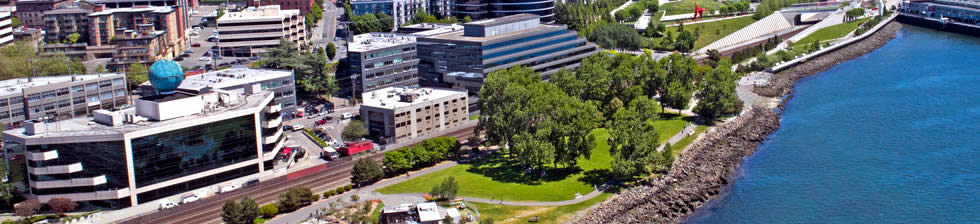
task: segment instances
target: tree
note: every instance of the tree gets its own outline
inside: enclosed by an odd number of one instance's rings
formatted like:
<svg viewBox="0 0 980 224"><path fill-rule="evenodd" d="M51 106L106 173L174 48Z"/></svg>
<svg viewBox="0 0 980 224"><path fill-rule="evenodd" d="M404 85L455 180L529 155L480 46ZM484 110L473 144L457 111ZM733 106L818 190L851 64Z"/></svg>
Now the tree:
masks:
<svg viewBox="0 0 980 224"><path fill-rule="evenodd" d="M383 163L385 166L385 171L388 175L392 175L401 173L406 170L412 167L412 163L406 158L406 154L399 150L395 150L384 153Z"/></svg>
<svg viewBox="0 0 980 224"><path fill-rule="evenodd" d="M391 32L394 28L394 18L386 14L379 12L376 13L377 20L379 20L379 25L380 23L379 29L381 29L377 32Z"/></svg>
<svg viewBox="0 0 980 224"><path fill-rule="evenodd" d="M464 23L468 23L472 22L472 18L469 16L465 16L462 21Z"/></svg>
<svg viewBox="0 0 980 224"><path fill-rule="evenodd" d="M674 50L676 50L682 52L687 52L693 50L694 44L697 38L690 32L688 31L681 31L680 35L677 37L674 43Z"/></svg>
<svg viewBox="0 0 980 224"><path fill-rule="evenodd" d="M337 52L336 51L336 47L331 41L326 47L326 53L329 60L333 60L335 57Z"/></svg>
<svg viewBox="0 0 980 224"><path fill-rule="evenodd" d="M339 87L336 83L335 78L333 74L328 74L326 75L312 75L304 77L297 81L302 90L308 93L316 95L326 95L328 98L333 96L339 89Z"/></svg>
<svg viewBox="0 0 980 224"><path fill-rule="evenodd" d="M772 14L772 10L770 8L767 4L759 4L756 9L756 11L754 15L753 16L754 19L758 20L763 18Z"/></svg>
<svg viewBox="0 0 980 224"><path fill-rule="evenodd" d="M365 126L364 122L357 120L352 120L343 130L341 134L344 141L356 141L361 139L365 136L368 135L368 131Z"/></svg>
<svg viewBox="0 0 980 224"><path fill-rule="evenodd" d="M865 12L863 8L854 8L845 12L845 14L847 18L848 21L851 21L858 17L859 17L865 14Z"/></svg>
<svg viewBox="0 0 980 224"><path fill-rule="evenodd" d="M293 211L297 209L310 203L312 198L313 193L310 188L306 187L293 187L286 192L280 193L277 202L277 207L285 211Z"/></svg>
<svg viewBox="0 0 980 224"><path fill-rule="evenodd" d="M643 37L634 29L618 23L614 23L612 24L607 24L599 26L592 31L591 35L588 36L589 41L595 42L601 46L607 48L621 48L635 50L649 46L649 40Z"/></svg>
<svg viewBox="0 0 980 224"><path fill-rule="evenodd" d="M253 223L255 219L259 217L260 210L255 200L247 196L240 201L241 209L241 217L244 222L249 224Z"/></svg>
<svg viewBox="0 0 980 224"><path fill-rule="evenodd" d="M17 17L11 17L11 25L13 28L17 28L21 26L22 25L20 19Z"/></svg>
<svg viewBox="0 0 980 224"><path fill-rule="evenodd" d="M264 218L271 218L278 214L279 210L277 206L274 204L265 204L267 205L263 205L260 209L260 212Z"/></svg>
<svg viewBox="0 0 980 224"><path fill-rule="evenodd" d="M108 71L103 65L99 64L99 66L98 64L95 70L96 73L108 73Z"/></svg>
<svg viewBox="0 0 980 224"><path fill-rule="evenodd" d="M351 172L352 178L352 182L363 186L374 182L381 179L385 175L378 163L372 159L368 158L361 158L356 161Z"/></svg>
<svg viewBox="0 0 980 224"><path fill-rule="evenodd" d="M141 84L148 81L148 71L146 67L141 63L131 63L127 68L126 77L129 83L130 89L134 89Z"/></svg>
<svg viewBox="0 0 980 224"><path fill-rule="evenodd" d="M10 181L0 182L0 199L5 206L9 205L16 189ZM11 178L11 175L7 168L8 165L7 160L0 160L0 175L3 175L4 177ZM0 126L0 131L5 130L5 126Z"/></svg>
<svg viewBox="0 0 980 224"><path fill-rule="evenodd" d="M78 205L78 204L74 202L69 198L52 198L46 203L51 209L54 212L60 217L66 212L74 210Z"/></svg>
<svg viewBox="0 0 980 224"><path fill-rule="evenodd" d="M243 218L242 209L241 205L233 200L228 200L222 207L222 212L220 216L225 223L232 224L243 224Z"/></svg>
<svg viewBox="0 0 980 224"><path fill-rule="evenodd" d="M612 166L612 171L621 177L630 178L646 174L652 171L650 165L654 163L659 155L656 150L659 145L658 134L654 127L652 122L647 122L635 108L621 108L613 117L608 127L611 127L609 143L610 145L610 153L613 157Z"/></svg>
<svg viewBox="0 0 980 224"><path fill-rule="evenodd" d="M479 224L494 224L494 219L490 217L488 217L480 219Z"/></svg>
<svg viewBox="0 0 980 224"><path fill-rule="evenodd" d="M76 44L81 37L82 36L78 33L72 33L68 35L69 40L68 41L69 44Z"/></svg>
<svg viewBox="0 0 980 224"><path fill-rule="evenodd" d="M738 78L736 74L732 72L730 68L731 62L724 61L710 73L705 76L705 83L697 94L699 102L694 108L694 112L701 116L710 119L716 118L725 114L734 114L741 110L743 106L743 102L736 96L736 82Z"/></svg>
<svg viewBox="0 0 980 224"><path fill-rule="evenodd" d="M15 215L23 217L26 220L35 215L40 208L40 202L36 199L29 199L19 203L15 207Z"/></svg>

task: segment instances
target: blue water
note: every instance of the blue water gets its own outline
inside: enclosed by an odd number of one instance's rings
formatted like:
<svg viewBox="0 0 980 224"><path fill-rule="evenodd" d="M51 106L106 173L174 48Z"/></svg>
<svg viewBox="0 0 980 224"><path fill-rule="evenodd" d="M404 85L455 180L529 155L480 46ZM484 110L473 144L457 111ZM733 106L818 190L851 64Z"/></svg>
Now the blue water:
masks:
<svg viewBox="0 0 980 224"><path fill-rule="evenodd" d="M980 92L980 38L936 31L906 25L896 38L875 51L800 81L782 117L782 126L750 157L746 159L731 189L702 209L688 221L692 223L980 223Z"/></svg>

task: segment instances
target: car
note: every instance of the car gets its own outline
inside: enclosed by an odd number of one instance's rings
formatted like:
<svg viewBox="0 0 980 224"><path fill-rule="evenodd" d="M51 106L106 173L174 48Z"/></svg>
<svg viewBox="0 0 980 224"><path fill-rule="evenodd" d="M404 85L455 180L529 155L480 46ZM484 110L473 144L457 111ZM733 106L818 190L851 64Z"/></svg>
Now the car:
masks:
<svg viewBox="0 0 980 224"><path fill-rule="evenodd" d="M194 43L190 46L195 47L201 47L201 44L199 43Z"/></svg>
<svg viewBox="0 0 980 224"><path fill-rule="evenodd" d="M233 191L238 189L237 186L233 185L228 185L220 187L218 193L225 193Z"/></svg>
<svg viewBox="0 0 980 224"><path fill-rule="evenodd" d="M253 179L243 183L242 188L249 187L255 185L259 183L259 180L257 179Z"/></svg>
<svg viewBox="0 0 980 224"><path fill-rule="evenodd" d="M292 130L301 130L305 129L305 126L301 125L292 125Z"/></svg>
<svg viewBox="0 0 980 224"><path fill-rule="evenodd" d="M181 198L181 204L186 204L194 202L199 200L200 198L195 194L188 194L190 195L186 195Z"/></svg>
<svg viewBox="0 0 980 224"><path fill-rule="evenodd" d="M237 57L236 62L241 63L247 62L249 60L245 58L238 58Z"/></svg>
<svg viewBox="0 0 980 224"><path fill-rule="evenodd" d="M209 61L212 59L209 57L203 57L199 58L199 61Z"/></svg>
<svg viewBox="0 0 980 224"><path fill-rule="evenodd" d="M160 206L160 210L162 210L176 207L178 204L174 202L168 200L168 201L161 202Z"/></svg>
<svg viewBox="0 0 980 224"><path fill-rule="evenodd" d="M289 125L285 125L284 124L283 129L288 131L295 130L294 127L295 126Z"/></svg>
<svg viewBox="0 0 980 224"><path fill-rule="evenodd" d="M298 117L304 117L304 112L297 112L296 115Z"/></svg>
<svg viewBox="0 0 980 224"><path fill-rule="evenodd" d="M322 125L326 124L326 121L324 120L317 120L316 123L318 125Z"/></svg>
<svg viewBox="0 0 980 224"><path fill-rule="evenodd" d="M349 119L354 117L355 116L351 113L347 112L348 113L343 113L341 117L343 119Z"/></svg>
<svg viewBox="0 0 980 224"><path fill-rule="evenodd" d="M184 52L184 54L188 54L193 53L193 50L189 49L186 49Z"/></svg>

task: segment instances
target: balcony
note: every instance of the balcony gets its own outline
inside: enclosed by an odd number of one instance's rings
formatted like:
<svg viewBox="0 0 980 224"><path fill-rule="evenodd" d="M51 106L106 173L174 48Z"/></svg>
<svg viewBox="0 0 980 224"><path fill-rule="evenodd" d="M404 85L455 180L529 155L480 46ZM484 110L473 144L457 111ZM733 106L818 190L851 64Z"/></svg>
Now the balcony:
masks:
<svg viewBox="0 0 980 224"><path fill-rule="evenodd" d="M55 194L47 195L37 195L37 199L42 202L45 202L53 198L70 198L75 201L103 200L108 200L124 198L130 196L129 188L122 188L122 189L103 191L99 191L84 193Z"/></svg>
<svg viewBox="0 0 980 224"><path fill-rule="evenodd" d="M72 173L79 172L83 170L82 165L80 162L72 164L66 165L49 166L37 168L32 167L28 166L29 173L36 175L62 174Z"/></svg>
<svg viewBox="0 0 980 224"><path fill-rule="evenodd" d="M71 187L90 186L94 186L107 183L105 174L100 176L85 178L77 178L66 180L42 181L31 181L30 186L34 188L58 188Z"/></svg>
<svg viewBox="0 0 980 224"><path fill-rule="evenodd" d="M282 105L280 104L275 104L277 105L272 105L268 107L265 109L265 113L276 113L281 111L282 109Z"/></svg>
<svg viewBox="0 0 980 224"><path fill-rule="evenodd" d="M275 141L283 134L283 130L284 129L280 128L272 135L268 135L263 138L263 142L266 143L270 143Z"/></svg>
<svg viewBox="0 0 980 224"><path fill-rule="evenodd" d="M264 121L262 121L262 127L265 128L273 128L278 127L281 125L282 121L282 117L280 116L275 116L273 117L268 119Z"/></svg>
<svg viewBox="0 0 980 224"><path fill-rule="evenodd" d="M285 143L285 139L279 139L277 143L273 145L267 146L272 148L271 149L264 146L263 157L266 160L276 157L275 156L277 152L284 147ZM270 150L265 150L268 149Z"/></svg>
<svg viewBox="0 0 980 224"><path fill-rule="evenodd" d="M26 156L28 160L37 161L42 161L56 159L58 158L58 154L56 150L51 150L53 151L41 152L27 152Z"/></svg>

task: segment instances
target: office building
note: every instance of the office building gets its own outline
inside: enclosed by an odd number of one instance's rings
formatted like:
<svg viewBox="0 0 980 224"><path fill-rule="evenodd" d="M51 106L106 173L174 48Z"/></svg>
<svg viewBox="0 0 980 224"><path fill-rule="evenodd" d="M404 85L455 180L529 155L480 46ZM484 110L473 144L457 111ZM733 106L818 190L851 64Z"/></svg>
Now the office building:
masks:
<svg viewBox="0 0 980 224"><path fill-rule="evenodd" d="M42 16L44 23L44 28L45 32L44 41L52 44L69 43L69 36L75 33L79 35L79 39L75 43L87 43L89 34L88 16L93 10L81 8L62 8L44 12Z"/></svg>
<svg viewBox="0 0 980 224"><path fill-rule="evenodd" d="M388 144L410 139L418 138L442 130L458 128L468 119L468 97L465 91L435 88L415 88L389 87L362 94L363 103L360 107L361 118L369 132L369 136L382 144Z"/></svg>
<svg viewBox="0 0 980 224"><path fill-rule="evenodd" d="M393 17L396 29L402 24L409 22L418 10L425 10L428 3L424 0L350 0L351 8L355 15L374 14L379 12Z"/></svg>
<svg viewBox="0 0 980 224"><path fill-rule="evenodd" d="M282 38L294 42L299 50L306 45L305 17L301 15L299 10L283 10L277 5L257 7L250 7L238 12L228 12L217 20L217 29L220 34L218 43L219 51L222 55L246 57L266 54L268 48L278 47Z"/></svg>
<svg viewBox="0 0 980 224"><path fill-rule="evenodd" d="M452 0L428 0L428 4L426 7L426 11L431 15L439 17L443 17L452 16L451 9L452 11Z"/></svg>
<svg viewBox="0 0 980 224"><path fill-rule="evenodd" d="M68 76L57 76L11 79L0 81L0 124L15 127L21 126L25 120L38 119L63 120L87 116L97 109L113 109L128 105L126 79L125 75L120 73L107 73L105 74L95 74Z"/></svg>
<svg viewBox="0 0 980 224"><path fill-rule="evenodd" d="M416 50L416 36L408 34L384 33L370 33L353 36L353 41L349 44L348 61L350 75L346 77L338 77L338 84L341 88L341 93L354 94L368 92L387 87L418 86L418 61Z"/></svg>
<svg viewBox="0 0 980 224"><path fill-rule="evenodd" d="M492 72L516 66L526 66L543 75L545 79L551 74L563 68L573 69L578 67L582 59L597 52L596 47L563 25L554 25L540 24L538 16L529 14L515 15L463 24L463 29L446 33L422 37L418 37L418 49L420 61L419 68L420 84L424 86L435 86L465 88L475 95L479 90L484 76ZM450 83L462 80L462 83Z"/></svg>
<svg viewBox="0 0 980 224"><path fill-rule="evenodd" d="M198 75L188 76L177 89L181 91L191 93L202 93L214 89L226 91L243 91L246 87L258 84L261 91L266 91L274 93L274 98L273 103L281 105L286 113L295 111L297 102L296 93L295 77L292 71L286 70L258 69L244 68L232 68L219 71L214 71Z"/></svg>
<svg viewBox="0 0 980 224"><path fill-rule="evenodd" d="M53 198L69 198L78 203L111 208L121 208L146 204L153 208L159 205L158 199L176 201L187 192L202 197L213 194L220 184L243 182L271 172L277 161L273 159L284 143L280 105L273 103L273 92L258 91L258 86L246 88L243 93L217 90L199 94L182 93L173 89L181 81L170 77L182 77L178 65L173 64L177 71L172 74L159 75L151 66L150 79L163 94L136 99L134 107L116 111L98 110L92 118L79 118L54 122L28 121L24 127L3 132L4 138L25 150L29 180L27 198L37 198L42 204Z"/></svg>
<svg viewBox="0 0 980 224"><path fill-rule="evenodd" d="M72 5L72 0L18 0L15 2L16 8L14 14L21 22L22 26L37 28L44 28L44 23L42 17L44 12L58 8L64 8Z"/></svg>
<svg viewBox="0 0 980 224"><path fill-rule="evenodd" d="M300 11L300 15L304 16L311 11L314 4L314 0L246 0L247 7L256 7L272 5L279 5L282 10L291 10L295 9Z"/></svg>
<svg viewBox="0 0 980 224"><path fill-rule="evenodd" d="M12 13L9 11L0 11L0 46L4 46L13 42L15 38L14 35L14 31L12 25Z"/></svg>
<svg viewBox="0 0 980 224"><path fill-rule="evenodd" d="M554 23L554 13L555 1L553 0L459 0L455 0L453 7L454 16L461 18L468 16L475 20L491 19L520 14L531 14L540 16L543 23Z"/></svg>

